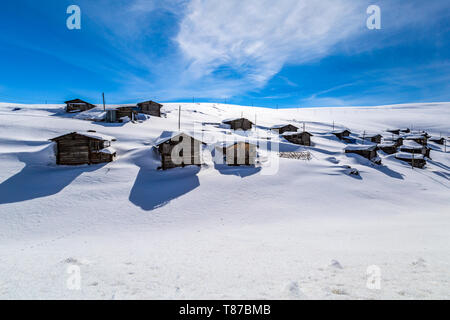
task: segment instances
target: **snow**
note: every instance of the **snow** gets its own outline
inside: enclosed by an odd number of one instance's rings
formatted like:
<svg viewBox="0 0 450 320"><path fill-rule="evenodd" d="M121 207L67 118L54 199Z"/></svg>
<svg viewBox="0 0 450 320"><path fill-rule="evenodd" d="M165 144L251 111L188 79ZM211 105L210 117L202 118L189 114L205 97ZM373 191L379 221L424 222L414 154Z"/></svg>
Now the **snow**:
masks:
<svg viewBox="0 0 450 320"><path fill-rule="evenodd" d="M395 157L399 159L424 159L424 155L420 154L414 154L402 152L399 152L395 154Z"/></svg>
<svg viewBox="0 0 450 320"><path fill-rule="evenodd" d="M330 133L334 125L336 130L382 132L389 128L414 126L413 130L424 130L433 135L449 136L450 103L428 103L371 107L283 109L277 110L218 104L182 104L181 131L204 132L205 149L217 142L244 139L258 143L265 158L256 167L231 167L213 164L211 156L205 159L206 165L158 171L160 160L152 145L164 131L178 132L178 104L164 104L163 110L167 118L152 117L141 123L110 124L79 119L78 115L64 113L64 105L29 105L2 103L0 107L0 291L0 299L299 299L450 299L449 151L439 145L434 145L425 169L414 168L392 155L380 155L383 165L375 165L360 156L344 153L345 144ZM71 132L84 132L88 130L118 138L111 146L117 150L117 160L108 164L75 167L55 165L54 146L48 139ZM270 133L268 128L279 123L305 124L307 131L314 134L312 147L294 145ZM242 115L249 119L258 118L257 127L247 132L233 132L217 124L222 119ZM381 271L381 290L367 288L367 269L377 265ZM78 267L81 273L81 290L72 290L67 285L72 267ZM306 152L311 152L311 161L280 158L278 152ZM272 139L272 149L264 146L268 138Z"/></svg>
<svg viewBox="0 0 450 320"><path fill-rule="evenodd" d="M111 154L115 154L117 152L114 148L110 147L106 148L105 148L99 151L100 153Z"/></svg>
<svg viewBox="0 0 450 320"><path fill-rule="evenodd" d="M403 144L400 148L405 147L405 148L416 149L423 149L424 147L424 146L420 144L413 140L405 140L404 139Z"/></svg>
<svg viewBox="0 0 450 320"><path fill-rule="evenodd" d="M109 135L103 134L96 132L76 132L79 134L88 137L104 141L115 141L118 140L114 137Z"/></svg>

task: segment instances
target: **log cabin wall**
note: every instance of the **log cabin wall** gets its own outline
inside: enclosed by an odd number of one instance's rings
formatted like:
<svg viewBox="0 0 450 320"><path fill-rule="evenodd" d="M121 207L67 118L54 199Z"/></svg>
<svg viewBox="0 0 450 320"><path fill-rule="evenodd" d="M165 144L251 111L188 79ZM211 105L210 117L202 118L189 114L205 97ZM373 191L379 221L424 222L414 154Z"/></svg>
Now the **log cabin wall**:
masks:
<svg viewBox="0 0 450 320"><path fill-rule="evenodd" d="M201 154L201 142L190 137L182 136L179 141L170 140L158 146L158 149L161 155L161 168L165 170L178 167L183 167L189 165L202 165ZM181 143L187 143L182 141L185 139L190 139L190 150L183 149L179 151L174 160L173 158L175 152L177 152L174 148Z"/></svg>

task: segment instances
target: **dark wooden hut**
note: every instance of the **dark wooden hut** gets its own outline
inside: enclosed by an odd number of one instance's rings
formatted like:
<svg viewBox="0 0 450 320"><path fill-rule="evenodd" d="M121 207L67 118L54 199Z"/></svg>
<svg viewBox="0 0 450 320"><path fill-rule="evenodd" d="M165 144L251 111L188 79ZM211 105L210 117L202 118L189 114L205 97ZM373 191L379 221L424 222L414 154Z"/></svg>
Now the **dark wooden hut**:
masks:
<svg viewBox="0 0 450 320"><path fill-rule="evenodd" d="M414 134L416 135L409 135L404 137L405 140L414 141L417 143L422 145L425 146L427 145L428 140L426 136L427 135L418 134Z"/></svg>
<svg viewBox="0 0 450 320"><path fill-rule="evenodd" d="M367 134L363 136L364 140L369 141L373 143L377 143L377 144L381 143L382 137L382 135L378 134Z"/></svg>
<svg viewBox="0 0 450 320"><path fill-rule="evenodd" d="M311 137L314 136L310 133L305 131L303 132L292 132L284 134L283 133L283 138L284 138L290 142L295 144L307 146L311 146Z"/></svg>
<svg viewBox="0 0 450 320"><path fill-rule="evenodd" d="M378 143L377 148L388 154L395 154L397 151L397 146L395 142L385 142L381 144L379 144Z"/></svg>
<svg viewBox="0 0 450 320"><path fill-rule="evenodd" d="M247 142L242 141L238 142L234 142L224 143L220 145L219 150L224 155L224 159L225 163L229 166L253 166L256 164L257 150L257 145Z"/></svg>
<svg viewBox="0 0 450 320"><path fill-rule="evenodd" d="M123 118L127 117L131 120L135 120L136 119L139 112L139 111L138 107L132 106L123 106L125 107L120 107L112 109L109 109L106 111L105 122L112 123L119 122L123 122Z"/></svg>
<svg viewBox="0 0 450 320"><path fill-rule="evenodd" d="M163 106L163 105L156 102L149 100L151 101L147 101L139 103L137 105L141 113L147 114L152 116L161 117L161 109Z"/></svg>
<svg viewBox="0 0 450 320"><path fill-rule="evenodd" d="M386 131L395 135L400 135L400 131L402 130L399 129L390 129L386 130Z"/></svg>
<svg viewBox="0 0 450 320"><path fill-rule="evenodd" d="M403 128L405 129L400 129L400 132L405 133L409 133L412 131L408 128Z"/></svg>
<svg viewBox="0 0 450 320"><path fill-rule="evenodd" d="M404 142L404 143L399 149L400 151L404 153L417 154L421 154L430 158L430 154L431 148L428 147L411 140L408 140Z"/></svg>
<svg viewBox="0 0 450 320"><path fill-rule="evenodd" d="M372 161L378 158L376 148L377 150L377 145L350 145L345 148L345 153L349 154L350 153L358 154L359 155Z"/></svg>
<svg viewBox="0 0 450 320"><path fill-rule="evenodd" d="M387 137L382 140L384 140L383 143L394 143L396 147L399 147L404 144L403 143L404 139L402 137L396 136L398 137Z"/></svg>
<svg viewBox="0 0 450 320"><path fill-rule="evenodd" d="M429 140L430 141L434 143L441 144L439 145L444 145L446 141L447 140L443 137L430 137Z"/></svg>
<svg viewBox="0 0 450 320"><path fill-rule="evenodd" d="M59 165L71 165L94 164L109 162L113 162L116 157L116 151L111 146L111 142L116 140L115 138L93 132L85 132L81 133L73 132L68 134L51 139L51 141L56 142L56 163Z"/></svg>
<svg viewBox="0 0 450 320"><path fill-rule="evenodd" d="M299 128L293 125L289 124L285 125L277 125L272 127L271 130L279 134L283 134L287 132L297 132Z"/></svg>
<svg viewBox="0 0 450 320"><path fill-rule="evenodd" d="M395 157L397 159L408 163L414 167L420 168L424 168L426 164L426 161L423 154L417 154L405 153L401 152L396 154Z"/></svg>
<svg viewBox="0 0 450 320"><path fill-rule="evenodd" d="M201 155L203 142L189 134L182 132L163 132L155 145L161 156L161 169L165 170L178 167L184 167L190 165L195 165L199 166L203 164Z"/></svg>
<svg viewBox="0 0 450 320"><path fill-rule="evenodd" d="M70 113L86 111L92 109L96 107L96 106L80 99L73 99L75 100L70 100L65 102L66 106L65 111Z"/></svg>
<svg viewBox="0 0 450 320"><path fill-rule="evenodd" d="M245 131L250 130L252 129L253 123L249 120L245 118L233 118L231 119L227 119L222 121L222 123L229 125L232 130L241 130Z"/></svg>
<svg viewBox="0 0 450 320"><path fill-rule="evenodd" d="M343 140L344 140L345 137L349 137L351 133L349 130L336 130L331 133L334 134L338 139Z"/></svg>

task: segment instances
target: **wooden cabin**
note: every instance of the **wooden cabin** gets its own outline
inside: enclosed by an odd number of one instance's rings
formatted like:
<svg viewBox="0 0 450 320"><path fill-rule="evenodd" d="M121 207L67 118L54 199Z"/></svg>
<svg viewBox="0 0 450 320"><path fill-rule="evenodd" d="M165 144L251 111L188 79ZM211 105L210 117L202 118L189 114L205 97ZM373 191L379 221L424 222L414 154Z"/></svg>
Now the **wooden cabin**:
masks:
<svg viewBox="0 0 450 320"><path fill-rule="evenodd" d="M287 132L297 132L299 128L293 125L289 124L285 125L276 125L271 128L271 130L279 134L283 134Z"/></svg>
<svg viewBox="0 0 450 320"><path fill-rule="evenodd" d="M384 140L383 143L394 143L396 147L399 147L404 144L403 143L404 139L402 137L398 137L399 136L395 137L389 137L382 139Z"/></svg>
<svg viewBox="0 0 450 320"><path fill-rule="evenodd" d="M338 139L343 140L344 140L345 137L349 137L351 133L349 130L336 130L331 133L334 134Z"/></svg>
<svg viewBox="0 0 450 320"><path fill-rule="evenodd" d="M387 154L395 154L397 151L397 146L395 142L385 142L381 144L376 145L379 150L381 150Z"/></svg>
<svg viewBox="0 0 450 320"><path fill-rule="evenodd" d="M232 130L241 130L245 131L253 129L252 128L253 124L250 120L243 118L233 118L231 119L227 119L222 121L222 123L229 125Z"/></svg>
<svg viewBox="0 0 450 320"><path fill-rule="evenodd" d="M402 133L406 133L407 134L411 132L412 131L408 128L403 128L405 129L400 129L401 134Z"/></svg>
<svg viewBox="0 0 450 320"><path fill-rule="evenodd" d="M239 142L227 142L220 145L219 150L224 155L224 159L225 163L229 166L253 166L256 164L257 150L257 145L247 142L241 141Z"/></svg>
<svg viewBox="0 0 450 320"><path fill-rule="evenodd" d="M138 114L139 110L137 107L133 106L123 106L125 107L120 107L112 109L106 110L105 122L111 123L122 122L123 122L122 118L128 117L131 121L136 119Z"/></svg>
<svg viewBox="0 0 450 320"><path fill-rule="evenodd" d="M376 159L378 157L376 149L377 149L377 146L373 145L350 145L345 148L345 153L349 154L350 153L358 154L359 155L372 161Z"/></svg>
<svg viewBox="0 0 450 320"><path fill-rule="evenodd" d="M389 129L385 131L391 133L395 135L400 135L400 133L401 129Z"/></svg>
<svg viewBox="0 0 450 320"><path fill-rule="evenodd" d="M75 100L70 100L65 102L66 106L65 111L69 113L80 112L86 111L92 109L96 107L96 106L80 99L73 99Z"/></svg>
<svg viewBox="0 0 450 320"><path fill-rule="evenodd" d="M161 109L163 106L163 105L156 102L149 100L151 101L147 101L143 102L137 104L138 107L140 112L152 116L161 117Z"/></svg>
<svg viewBox="0 0 450 320"><path fill-rule="evenodd" d="M413 135L409 135L404 137L405 140L414 141L419 144L426 146L428 141L427 136L422 134L417 134Z"/></svg>
<svg viewBox="0 0 450 320"><path fill-rule="evenodd" d="M382 137L382 135L378 134L367 134L363 136L364 140L369 141L373 143L377 143L377 144L381 143Z"/></svg>
<svg viewBox="0 0 450 320"><path fill-rule="evenodd" d="M431 137L430 136L429 141L442 145L444 145L446 141L447 140L443 137Z"/></svg>
<svg viewBox="0 0 450 320"><path fill-rule="evenodd" d="M163 132L155 145L161 156L161 169L165 170L178 167L184 167L190 165L195 165L199 166L203 164L201 155L203 142L184 132Z"/></svg>
<svg viewBox="0 0 450 320"><path fill-rule="evenodd" d="M424 168L426 164L426 161L423 154L416 154L406 153L400 152L402 153L397 153L395 156L396 159L409 163L411 166L419 168Z"/></svg>
<svg viewBox="0 0 450 320"><path fill-rule="evenodd" d="M400 151L404 153L417 154L421 154L430 158L430 153L431 149L428 147L411 140L408 140L404 142L404 143L399 149Z"/></svg>
<svg viewBox="0 0 450 320"><path fill-rule="evenodd" d="M307 146L311 146L311 137L314 136L310 133L305 131L303 132L291 132L283 134L283 138L289 141L290 142L295 144Z"/></svg>
<svg viewBox="0 0 450 320"><path fill-rule="evenodd" d="M115 160L116 156L116 151L111 146L111 141L116 141L115 138L93 132L85 132L81 133L73 132L68 134L51 139L51 141L56 142L56 164L61 165L73 165L94 164L111 162Z"/></svg>

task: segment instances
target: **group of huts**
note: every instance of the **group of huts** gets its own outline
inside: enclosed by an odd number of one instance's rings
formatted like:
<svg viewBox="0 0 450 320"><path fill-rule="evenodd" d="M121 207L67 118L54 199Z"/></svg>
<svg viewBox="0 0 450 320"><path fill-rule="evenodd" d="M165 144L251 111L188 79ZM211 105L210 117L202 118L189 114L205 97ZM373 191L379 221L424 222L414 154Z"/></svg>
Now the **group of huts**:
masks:
<svg viewBox="0 0 450 320"><path fill-rule="evenodd" d="M151 100L147 101L141 102L134 105L114 107L104 107L104 116L102 117L102 121L110 123L123 122L130 120L136 120L139 114L144 114L157 117L161 117L161 109L163 105L154 101ZM96 106L88 102L84 101L80 99L73 99L65 102L66 106L65 111L69 113L75 113L87 111L94 109Z"/></svg>
<svg viewBox="0 0 450 320"><path fill-rule="evenodd" d="M381 163L377 153L378 149L389 155L394 154L396 159L409 163L412 167L423 168L426 164L426 158L431 159L431 149L427 143L431 142L443 145L447 141L442 137L432 137L424 131L417 132L413 132L409 129L388 129L386 135L376 134L365 134L362 136L363 144L358 145L352 144L345 148L345 153L356 153L376 163ZM349 130L333 131L334 135L345 142L355 143L356 138L350 136L352 134Z"/></svg>
<svg viewBox="0 0 450 320"><path fill-rule="evenodd" d="M356 144L357 139L349 129L333 130L332 134L345 143L349 144L344 150L346 154L355 153L378 164L382 163L376 151L380 150L387 154L395 154L396 159L407 162L414 167L423 168L426 164L426 158L430 158L430 152L429 141L439 144L444 144L446 140L441 137L431 137L425 132L413 132L409 129L394 129L386 130L387 134L362 134L362 144ZM117 139L91 130L87 132L73 132L51 139L56 145L56 163L60 165L70 165L95 164L114 161L118 155L111 145ZM191 165L202 165L202 147L205 143L197 135L184 132L163 132L154 145L160 156L161 162L160 168L164 170ZM252 166L256 164L258 145L246 141L231 141L214 144L216 158L221 158L226 165L233 166L243 165ZM160 117L162 104L152 101L146 101L135 105L107 109L105 121L111 122L119 121L125 117L133 119L140 113ZM306 146L312 146L312 134L291 124L274 125L270 130L291 143ZM246 118L241 117L223 120L222 124L233 130L247 131L253 129L254 123ZM81 112L93 109L94 105L79 99L66 101L66 112Z"/></svg>

